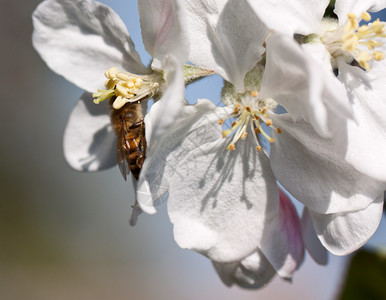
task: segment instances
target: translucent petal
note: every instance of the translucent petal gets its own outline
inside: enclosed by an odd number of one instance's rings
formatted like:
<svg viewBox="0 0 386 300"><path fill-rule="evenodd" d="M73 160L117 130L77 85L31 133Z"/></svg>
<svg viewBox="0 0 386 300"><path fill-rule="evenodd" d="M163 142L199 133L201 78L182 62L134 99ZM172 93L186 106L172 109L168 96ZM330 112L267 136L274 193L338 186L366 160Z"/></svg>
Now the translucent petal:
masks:
<svg viewBox="0 0 386 300"><path fill-rule="evenodd" d="M67 161L71 167L79 171L96 171L106 169L116 165L116 137L110 121L108 103L103 102L97 105L93 103L93 99L90 93L84 93L77 103L69 118L64 135L64 154Z"/></svg>
<svg viewBox="0 0 386 300"><path fill-rule="evenodd" d="M41 3L33 14L34 31L33 36L33 45L51 69L86 91L93 92L99 88L103 88L105 79L103 75L106 69L114 67L136 73L148 73L149 71L141 62L138 54L124 24L117 14L108 7L98 2L90 0L49 0Z"/></svg>
<svg viewBox="0 0 386 300"><path fill-rule="evenodd" d="M310 210L310 212L316 232L323 245L332 253L336 255L346 255L351 253L361 247L367 242L377 229L381 219L383 210L383 192L378 198L367 207L361 210L345 213L327 214L319 214Z"/></svg>
<svg viewBox="0 0 386 300"><path fill-rule="evenodd" d="M207 1L203 0L193 1L185 0L181 2L187 10L187 28L190 40L190 55L189 60L193 63L206 68L211 69L236 86L238 90L244 90L244 76L260 59L264 51L263 44L265 39L268 34L268 30L256 16L248 5L245 0L234 1L220 0Z"/></svg>
<svg viewBox="0 0 386 300"><path fill-rule="evenodd" d="M227 286L232 286L230 285L236 284L244 288L256 289L264 287L275 275L276 271L265 257L263 253L259 250L258 250L242 260L237 262L227 263L223 263L213 262L214 267L222 280Z"/></svg>
<svg viewBox="0 0 386 300"><path fill-rule="evenodd" d="M147 51L153 58L152 69L163 69L162 65L164 60L167 55L171 55L176 58L179 65L186 63L189 49L189 40L182 28L186 18L184 13L180 6L179 1L171 0L159 0L155 1L151 0L138 0L138 8L140 16L141 30L144 45Z"/></svg>
<svg viewBox="0 0 386 300"><path fill-rule="evenodd" d="M374 179L356 170L350 163L345 160L345 155L347 147L347 139L339 140L321 138L308 123L299 121L295 123L286 115L275 116L273 123L282 129L282 134L275 134L275 142L271 144L270 156L272 169L278 180L288 192L310 209L319 213L336 213L364 209L385 190L385 184ZM345 127L339 127L335 129L344 131Z"/></svg>
<svg viewBox="0 0 386 300"><path fill-rule="evenodd" d="M328 0L306 0L308 1L296 0L289 1L281 0L272 0L268 1L262 0L248 0L251 6L260 19L266 24L266 26L275 31L280 32L292 37L294 33L297 33L307 35L313 33L318 33L320 22L330 1Z"/></svg>

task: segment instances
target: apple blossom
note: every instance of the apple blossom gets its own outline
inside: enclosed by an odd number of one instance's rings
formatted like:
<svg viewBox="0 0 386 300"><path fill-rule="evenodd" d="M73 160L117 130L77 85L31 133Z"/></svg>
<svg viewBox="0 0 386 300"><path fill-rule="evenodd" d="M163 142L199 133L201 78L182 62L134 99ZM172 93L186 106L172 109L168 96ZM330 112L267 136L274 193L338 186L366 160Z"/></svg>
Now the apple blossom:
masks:
<svg viewBox="0 0 386 300"><path fill-rule="evenodd" d="M51 69L85 90L70 116L64 136L64 154L70 166L79 171L94 171L108 168L116 164L116 137L112 129L109 113L110 108L104 103L98 105L94 104L90 93L94 92L94 102L98 103L106 99L116 96L112 109L118 109L128 102L154 97L162 104L157 110L151 109L149 114L153 114L158 125L152 132L146 131L146 138L156 140L171 124L175 116L184 105L184 79L182 67L187 57L188 42L181 28L181 23L184 17L177 1L171 0L152 1L142 0L138 2L143 41L146 49L153 58L150 68L143 65L123 22L113 10L98 2L91 0L46 0L39 5L33 15L34 30L33 37L33 45ZM104 74L108 78L105 83ZM149 143L151 149L154 144Z"/></svg>

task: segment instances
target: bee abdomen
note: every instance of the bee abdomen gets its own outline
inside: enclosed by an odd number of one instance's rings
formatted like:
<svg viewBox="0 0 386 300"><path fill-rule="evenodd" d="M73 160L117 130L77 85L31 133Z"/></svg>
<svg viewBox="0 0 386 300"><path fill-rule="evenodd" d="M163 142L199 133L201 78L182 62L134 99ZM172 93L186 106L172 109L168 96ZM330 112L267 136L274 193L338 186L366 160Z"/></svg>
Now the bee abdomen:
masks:
<svg viewBox="0 0 386 300"><path fill-rule="evenodd" d="M146 146L145 129L145 125L142 119L142 121L135 124L131 126L128 130L126 137L126 141L128 145L128 150L126 154L126 158L131 172L135 179L138 179L140 172L146 156Z"/></svg>

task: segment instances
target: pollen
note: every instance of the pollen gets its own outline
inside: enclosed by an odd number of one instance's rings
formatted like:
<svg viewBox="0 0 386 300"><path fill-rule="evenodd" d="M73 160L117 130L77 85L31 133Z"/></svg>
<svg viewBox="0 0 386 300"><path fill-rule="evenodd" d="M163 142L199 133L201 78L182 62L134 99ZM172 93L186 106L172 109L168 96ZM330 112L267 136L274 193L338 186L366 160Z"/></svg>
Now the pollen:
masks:
<svg viewBox="0 0 386 300"><path fill-rule="evenodd" d="M262 147L260 145L256 147L256 151L261 151L262 149Z"/></svg>
<svg viewBox="0 0 386 300"><path fill-rule="evenodd" d="M119 71L115 66L105 71L105 76L107 79L105 83L106 90L99 90L95 93L93 93L94 103L99 103L115 96L116 98L113 103L113 109L120 109L125 104L130 102L130 103L152 98L158 91L160 78L160 75L155 74L147 75L138 75L123 71Z"/></svg>
<svg viewBox="0 0 386 300"><path fill-rule="evenodd" d="M367 12L363 12L361 15L361 17L364 21L369 22L371 19L371 17L369 13Z"/></svg>
<svg viewBox="0 0 386 300"><path fill-rule="evenodd" d="M239 140L245 140L251 135L259 147L260 143L258 137L260 134L272 144L275 140L270 135L270 126L274 130L278 130L273 125L273 120L268 118L268 108L264 104L263 100L259 101L259 100L247 98L243 100L247 103L247 99L251 100L248 105L241 105L240 103L236 103L232 116L236 117L236 120L231 124L231 128L222 131L223 138L233 135L226 149L230 150L232 151ZM220 124L224 124L224 120L220 120ZM250 134L247 132L250 127ZM248 91L248 96L251 94Z"/></svg>
<svg viewBox="0 0 386 300"><path fill-rule="evenodd" d="M225 121L224 119L220 119L218 122L219 125L223 125Z"/></svg>
<svg viewBox="0 0 386 300"><path fill-rule="evenodd" d="M384 43L383 40L386 36L386 32L382 23L378 19L372 23L360 26L359 27L359 22L361 19L368 22L372 19L368 12L363 12L358 20L355 14L348 14L348 19L345 25L342 37L342 49L347 52L351 53L355 60L366 70L370 70L370 64L372 60L378 61L384 59L384 53L380 51L374 50L378 47L382 47ZM368 50L364 50L361 46L366 46Z"/></svg>
<svg viewBox="0 0 386 300"><path fill-rule="evenodd" d="M227 150L234 151L235 149L235 145L232 143L228 145L230 146L227 147Z"/></svg>
<svg viewBox="0 0 386 300"><path fill-rule="evenodd" d="M283 133L281 132L283 131L279 128L276 128L276 132L279 134Z"/></svg>

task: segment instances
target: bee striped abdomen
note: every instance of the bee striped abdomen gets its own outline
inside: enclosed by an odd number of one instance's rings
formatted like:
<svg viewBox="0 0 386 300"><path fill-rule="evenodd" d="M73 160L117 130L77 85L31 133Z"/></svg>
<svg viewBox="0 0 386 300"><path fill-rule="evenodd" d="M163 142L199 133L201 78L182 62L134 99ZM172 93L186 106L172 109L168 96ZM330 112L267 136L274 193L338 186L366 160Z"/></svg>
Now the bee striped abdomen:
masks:
<svg viewBox="0 0 386 300"><path fill-rule="evenodd" d="M131 172L136 180L138 179L145 157L146 146L145 131L145 124L143 120L131 126L128 131L126 137L127 150L127 154L126 158Z"/></svg>
<svg viewBox="0 0 386 300"><path fill-rule="evenodd" d="M111 114L111 118L117 137L117 162L123 177L126 181L127 174L131 172L134 178L138 179L144 161L146 156L146 147L145 124L144 122L140 103L128 103L119 110L112 109Z"/></svg>

